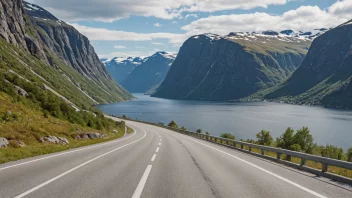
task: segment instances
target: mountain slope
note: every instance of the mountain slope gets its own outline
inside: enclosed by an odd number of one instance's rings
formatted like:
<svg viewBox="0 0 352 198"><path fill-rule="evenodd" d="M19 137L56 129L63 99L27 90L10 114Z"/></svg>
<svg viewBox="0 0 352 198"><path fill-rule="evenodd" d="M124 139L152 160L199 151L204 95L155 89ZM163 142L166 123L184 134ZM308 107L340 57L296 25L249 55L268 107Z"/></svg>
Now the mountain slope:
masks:
<svg viewBox="0 0 352 198"><path fill-rule="evenodd" d="M59 20L41 7L18 0L6 1L8 0L0 0L1 12L0 22L1 26L0 31L0 35L4 42L2 48L4 54L4 58L11 58L24 68L7 68L21 74L21 70L28 69L38 75L43 83L48 87L77 105L79 108L88 107L95 104L102 103L107 103L131 99L133 97L129 93L114 82L107 72L105 67L100 61L94 51L93 47L89 44L89 40L72 27ZM8 43L14 45L14 47L6 44ZM9 47L11 50L8 55Z"/></svg>
<svg viewBox="0 0 352 198"><path fill-rule="evenodd" d="M146 58L142 64L134 69L131 74L126 77L126 79L120 84L123 86L131 93L144 93L151 89L152 89L163 81L170 68L171 65L175 59L176 55L171 53L163 52L158 52L151 56Z"/></svg>
<svg viewBox="0 0 352 198"><path fill-rule="evenodd" d="M213 34L204 34L191 37L183 44L177 57L164 81L153 96L158 97L176 99L201 100L235 100L253 94L259 90L274 86L287 78L301 63L312 41L304 36L289 36L270 31L261 34L253 33L231 33L227 36L221 36Z"/></svg>
<svg viewBox="0 0 352 198"><path fill-rule="evenodd" d="M296 103L311 104L329 106L335 106L352 107L352 21L348 22L330 30L321 36L315 39L307 55L300 68L285 82L266 96L267 99L277 99L289 102Z"/></svg>
<svg viewBox="0 0 352 198"><path fill-rule="evenodd" d="M131 74L134 69L138 66L142 64L145 60L145 58L136 57L134 58L130 57L126 58L116 57L110 60L102 60L102 61L105 65L107 70L114 79L119 83L123 82L128 75Z"/></svg>

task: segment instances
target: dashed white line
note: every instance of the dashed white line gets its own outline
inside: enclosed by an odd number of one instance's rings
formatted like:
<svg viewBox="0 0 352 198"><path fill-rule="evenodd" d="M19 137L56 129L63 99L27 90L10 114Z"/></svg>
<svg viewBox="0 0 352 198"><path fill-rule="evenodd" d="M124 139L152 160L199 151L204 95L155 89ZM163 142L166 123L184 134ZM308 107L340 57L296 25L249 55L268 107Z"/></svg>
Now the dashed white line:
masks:
<svg viewBox="0 0 352 198"><path fill-rule="evenodd" d="M320 198L327 198L327 197L300 185L283 177L276 174L258 166L252 163L238 157L230 154L226 152L216 148L200 142L188 137L185 137L185 138L202 145L217 151L227 155L245 163L251 166L269 174L290 184L307 192Z"/></svg>
<svg viewBox="0 0 352 198"><path fill-rule="evenodd" d="M156 155L155 153L152 157L151 161L154 162L156 157Z"/></svg>
<svg viewBox="0 0 352 198"><path fill-rule="evenodd" d="M159 147L158 146L155 152L157 153L159 151Z"/></svg>
<svg viewBox="0 0 352 198"><path fill-rule="evenodd" d="M61 174L39 185L15 197L16 198L21 198L43 187L66 175L88 164L94 161L111 153L125 147L135 143L145 138L146 136L146 131L143 132L145 132L143 137L139 139L125 145L112 150L101 155L83 163Z"/></svg>
<svg viewBox="0 0 352 198"><path fill-rule="evenodd" d="M148 165L138 185L132 197L133 198L140 198L141 195L147 180L152 168L152 165Z"/></svg>
<svg viewBox="0 0 352 198"><path fill-rule="evenodd" d="M159 143L159 147L161 144L162 143Z"/></svg>

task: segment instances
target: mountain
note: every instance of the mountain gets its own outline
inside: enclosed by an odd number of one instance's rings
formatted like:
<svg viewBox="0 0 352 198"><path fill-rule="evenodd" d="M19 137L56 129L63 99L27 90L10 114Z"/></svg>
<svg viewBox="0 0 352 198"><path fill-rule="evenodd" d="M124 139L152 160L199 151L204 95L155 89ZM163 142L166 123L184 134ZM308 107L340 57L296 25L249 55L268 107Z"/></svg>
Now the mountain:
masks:
<svg viewBox="0 0 352 198"><path fill-rule="evenodd" d="M116 57L110 60L107 59L102 61L105 65L107 69L107 70L110 74L115 80L116 81L120 83L124 81L127 76L138 66L142 64L146 59L147 58L141 57L134 57L136 58L131 57L125 58L120 57Z"/></svg>
<svg viewBox="0 0 352 198"><path fill-rule="evenodd" d="M236 100L250 95L262 89L268 88L278 84L287 78L301 64L314 37L305 35L295 34L292 30L281 33L270 31L259 33L254 32L250 33L238 32L233 32L226 36L222 36L214 34L204 34L193 36L183 44L177 57L164 81L152 96L164 98L194 100L216 100L221 101Z"/></svg>
<svg viewBox="0 0 352 198"><path fill-rule="evenodd" d="M108 73L96 54L88 39L71 26L58 19L49 12L39 6L18 0L0 0L0 37L1 46L0 51L2 56L0 73L6 75L10 72L30 81L33 77L41 82L45 87L66 100L71 105L78 109L82 108L84 109L88 108L92 105L103 103L108 103L127 100L133 98L127 91L117 84L114 81Z"/></svg>
<svg viewBox="0 0 352 198"><path fill-rule="evenodd" d="M134 93L143 93L147 92L151 89L155 88L157 86L163 81L169 70L171 65L175 59L176 55L171 53L165 52L158 52L153 55L144 59L141 64L134 69L122 82L121 85L125 87L129 92Z"/></svg>
<svg viewBox="0 0 352 198"><path fill-rule="evenodd" d="M305 59L300 67L292 75L289 79L274 89L269 91L265 97L267 99L271 99L280 100L292 103L321 105L335 107L352 107L352 20L328 31L314 40Z"/></svg>

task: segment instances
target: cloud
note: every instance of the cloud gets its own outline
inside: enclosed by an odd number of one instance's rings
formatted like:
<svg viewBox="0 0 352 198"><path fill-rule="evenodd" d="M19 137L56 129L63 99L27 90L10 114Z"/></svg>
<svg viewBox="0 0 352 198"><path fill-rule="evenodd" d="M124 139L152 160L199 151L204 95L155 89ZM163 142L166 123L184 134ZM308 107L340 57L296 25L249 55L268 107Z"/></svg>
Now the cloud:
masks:
<svg viewBox="0 0 352 198"><path fill-rule="evenodd" d="M190 17L198 18L198 15L196 14L187 14L185 17L186 19Z"/></svg>
<svg viewBox="0 0 352 198"><path fill-rule="evenodd" d="M266 8L270 5L282 5L288 2L285 0L235 0L161 0L87 0L29 0L29 2L37 4L45 8L61 19L67 21L94 20L98 21L111 22L118 19L127 18L131 16L145 16L149 17L151 16L164 19L171 19L180 17L182 12L194 12L198 11L205 12L214 12L223 10L244 9L250 9L258 7Z"/></svg>
<svg viewBox="0 0 352 198"><path fill-rule="evenodd" d="M160 27L163 26L159 23L154 23L153 26L156 27Z"/></svg>
<svg viewBox="0 0 352 198"><path fill-rule="evenodd" d="M310 31L317 28L326 28L335 27L342 23L352 19L352 1L346 0L337 2L326 10L322 10L317 6L302 6L294 10L287 11L281 15L271 15L267 13L259 12L248 14L238 14L214 16L197 20L181 28L183 30L187 31L188 34L198 34L208 32L210 32L224 35L229 33L238 31L247 32L269 30L274 30L278 31L286 29L289 29L305 31Z"/></svg>
<svg viewBox="0 0 352 198"><path fill-rule="evenodd" d="M162 45L166 45L164 43L154 42L151 43L154 45L160 45L158 46Z"/></svg>
<svg viewBox="0 0 352 198"><path fill-rule="evenodd" d="M117 45L113 47L116 49L126 49L126 46L121 45Z"/></svg>

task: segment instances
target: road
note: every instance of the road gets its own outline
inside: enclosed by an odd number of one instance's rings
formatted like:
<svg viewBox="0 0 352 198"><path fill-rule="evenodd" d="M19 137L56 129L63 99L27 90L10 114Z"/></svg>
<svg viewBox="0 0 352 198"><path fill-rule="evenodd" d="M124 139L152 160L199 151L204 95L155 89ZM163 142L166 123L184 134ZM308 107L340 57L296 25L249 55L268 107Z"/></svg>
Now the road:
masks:
<svg viewBox="0 0 352 198"><path fill-rule="evenodd" d="M49 155L40 156L0 165L0 198L14 197L18 198L23 197L53 197L62 198L71 197L98 198L107 197L136 198L140 197L155 198L172 197L189 198L193 197L208 198L259 197L277 198L290 197L294 198L301 197L325 197L352 198L352 187L317 177L311 174L293 169L225 147L201 140L196 139L161 128L140 123L128 121L128 125L135 129L134 133L118 140Z"/></svg>

